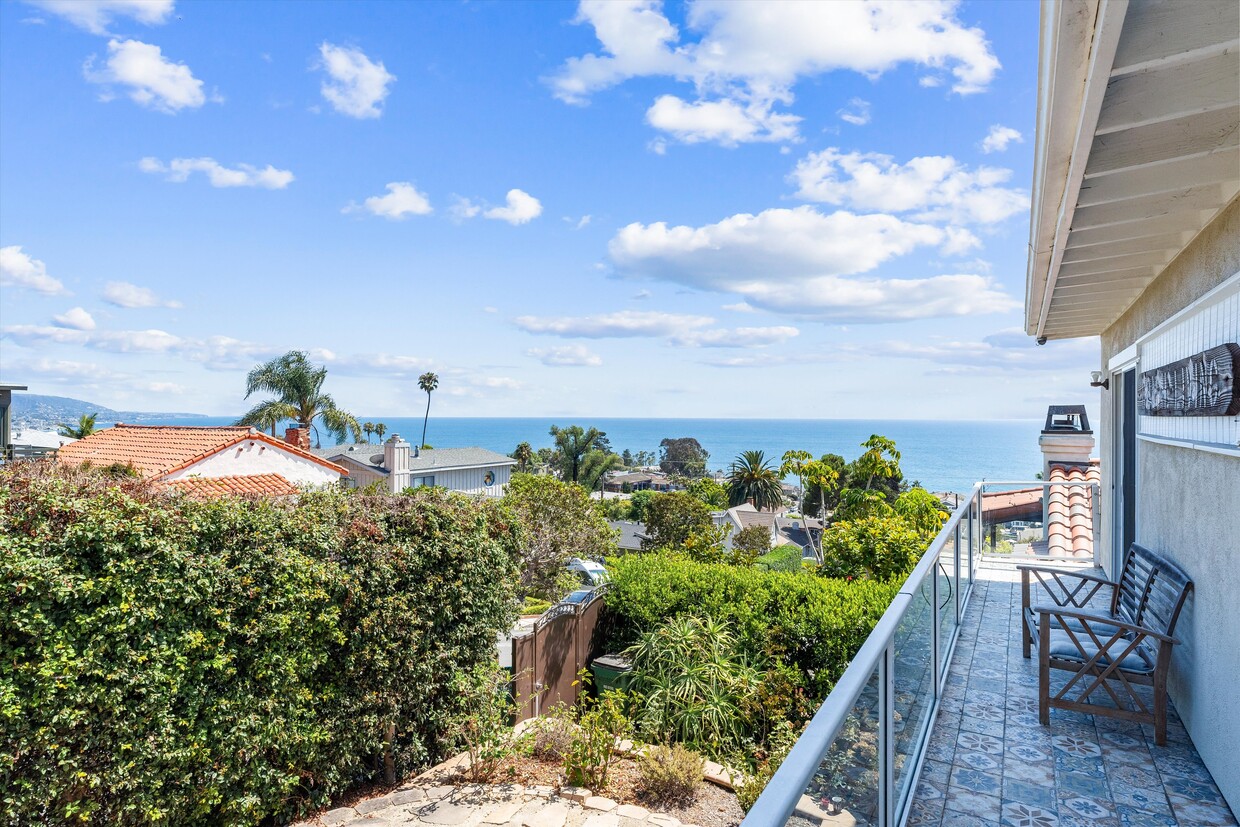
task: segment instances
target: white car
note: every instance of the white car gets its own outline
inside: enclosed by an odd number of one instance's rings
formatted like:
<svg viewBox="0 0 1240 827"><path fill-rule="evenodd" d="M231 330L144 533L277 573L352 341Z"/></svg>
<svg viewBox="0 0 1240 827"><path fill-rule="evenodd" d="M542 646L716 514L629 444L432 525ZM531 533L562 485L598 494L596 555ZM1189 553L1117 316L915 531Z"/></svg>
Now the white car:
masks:
<svg viewBox="0 0 1240 827"><path fill-rule="evenodd" d="M568 570L575 573L580 579L583 586L591 587L600 585L608 579L608 572L602 564L591 560L574 557L570 559L567 566Z"/></svg>

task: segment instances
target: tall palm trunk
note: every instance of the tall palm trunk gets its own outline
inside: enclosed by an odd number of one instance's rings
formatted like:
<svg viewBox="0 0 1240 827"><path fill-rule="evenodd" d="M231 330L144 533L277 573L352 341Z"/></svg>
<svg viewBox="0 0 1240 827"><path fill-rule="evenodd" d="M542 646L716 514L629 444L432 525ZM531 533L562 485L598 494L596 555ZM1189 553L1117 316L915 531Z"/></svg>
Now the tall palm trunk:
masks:
<svg viewBox="0 0 1240 827"><path fill-rule="evenodd" d="M426 411L424 417L424 424L421 441L419 445L419 451L426 443L426 433L429 414L429 410L431 402L431 395L429 391L427 394L428 398L427 402Z"/></svg>

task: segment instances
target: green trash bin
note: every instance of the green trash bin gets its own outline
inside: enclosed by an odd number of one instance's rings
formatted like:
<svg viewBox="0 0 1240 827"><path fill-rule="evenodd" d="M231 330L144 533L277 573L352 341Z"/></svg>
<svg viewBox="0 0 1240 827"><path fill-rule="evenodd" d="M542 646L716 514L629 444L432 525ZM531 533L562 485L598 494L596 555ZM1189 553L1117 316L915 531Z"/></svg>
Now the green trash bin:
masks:
<svg viewBox="0 0 1240 827"><path fill-rule="evenodd" d="M591 664L591 668L594 680L595 691L599 693L612 689L626 690L631 682L631 676L632 663L621 655L615 654L608 654L595 659Z"/></svg>

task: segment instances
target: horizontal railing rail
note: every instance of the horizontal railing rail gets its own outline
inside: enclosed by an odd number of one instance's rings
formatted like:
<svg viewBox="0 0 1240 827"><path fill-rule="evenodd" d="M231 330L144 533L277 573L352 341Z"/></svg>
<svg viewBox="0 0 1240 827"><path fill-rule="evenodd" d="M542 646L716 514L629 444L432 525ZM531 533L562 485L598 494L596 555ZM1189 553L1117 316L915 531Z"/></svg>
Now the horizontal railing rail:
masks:
<svg viewBox="0 0 1240 827"><path fill-rule="evenodd" d="M857 704L877 678L876 731L853 739L872 738L875 755L874 791L858 790L858 779L867 779L869 770L857 760L852 766L833 766L829 774L839 788L853 790L855 800L866 802L851 814L859 825L894 827L904 821L946 677L947 668L980 557L982 483L978 483L952 513L803 732L745 818L741 827L770 827L784 824L797 809L809 810L808 815L829 815L844 802L841 796L829 797L823 803L805 795L844 729L855 726ZM899 668L903 685L911 672L931 670L922 680L925 703L910 702L906 686L902 686L902 722L899 749L896 743L896 673ZM927 599L931 610L930 629L924 629L925 620L912 614ZM918 661L917 644L922 658L926 656L924 633L929 631L929 664ZM905 738L913 721L923 730L914 738ZM949 592L941 601L941 579ZM897 653L897 641L909 650ZM944 620L952 626L944 637ZM925 677L933 678L925 688Z"/></svg>

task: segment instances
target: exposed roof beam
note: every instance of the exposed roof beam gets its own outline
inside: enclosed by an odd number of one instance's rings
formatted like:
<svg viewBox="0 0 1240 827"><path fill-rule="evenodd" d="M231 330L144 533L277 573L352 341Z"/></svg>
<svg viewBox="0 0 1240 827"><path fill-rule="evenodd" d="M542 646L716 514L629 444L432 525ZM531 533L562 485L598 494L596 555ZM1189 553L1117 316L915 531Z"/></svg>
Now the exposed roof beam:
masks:
<svg viewBox="0 0 1240 827"><path fill-rule="evenodd" d="M1057 288L1057 297L1062 296L1066 298L1078 299L1085 296L1106 295L1141 289L1150 283L1153 278L1136 278L1096 284L1062 285Z"/></svg>
<svg viewBox="0 0 1240 827"><path fill-rule="evenodd" d="M1110 81L1105 106L1099 118L1098 135L1161 122L1235 105L1240 96L1236 79L1240 76L1240 51L1229 51L1198 61L1158 70L1148 70L1115 78Z"/></svg>
<svg viewBox="0 0 1240 827"><path fill-rule="evenodd" d="M1161 251L1170 255L1179 250L1187 240L1183 238L1184 233L1171 233L1158 236L1136 239L1126 239L1087 245L1071 244L1065 252L1065 259L1072 253L1072 261L1094 260L1132 253Z"/></svg>
<svg viewBox="0 0 1240 827"><path fill-rule="evenodd" d="M1193 60L1216 53L1237 43L1237 34L1240 30L1240 8L1234 0L1192 0L1192 3L1174 2L1135 2L1131 9L1131 25L1126 28L1115 54L1113 75ZM1189 14L1186 6L1192 6Z"/></svg>
<svg viewBox="0 0 1240 827"><path fill-rule="evenodd" d="M1235 188L1229 183L1228 187L1219 183L1205 184L1124 201L1087 207L1078 207L1074 220L1073 230L1080 230L1113 225L1130 221L1188 211L1215 210L1227 203L1235 192Z"/></svg>
<svg viewBox="0 0 1240 827"><path fill-rule="evenodd" d="M1210 153L1223 147L1234 147L1240 145L1240 135L1235 127L1240 114L1240 107L1229 106L1221 109L1127 130L1123 132L1097 136L1089 155L1088 164L1090 173L1115 172L1165 162L1187 156Z"/></svg>
<svg viewBox="0 0 1240 827"><path fill-rule="evenodd" d="M1061 272L1061 276L1112 272L1116 270L1155 266L1167 263L1170 257L1164 250L1153 250L1132 251L1116 255L1102 256L1083 254L1076 250L1069 249L1065 254L1061 270L1070 265L1077 265L1078 269L1071 274Z"/></svg>
<svg viewBox="0 0 1240 827"><path fill-rule="evenodd" d="M1175 191L1192 186L1229 180L1240 180L1240 159L1232 148L1172 161L1119 175L1087 175L1081 189L1078 205L1082 207L1122 201L1159 193Z"/></svg>
<svg viewBox="0 0 1240 827"><path fill-rule="evenodd" d="M1193 213L1182 213L1169 216L1162 216L1084 230L1074 230L1069 239L1071 246L1085 244L1141 238L1173 232L1184 232L1195 234L1200 228L1200 216Z"/></svg>
<svg viewBox="0 0 1240 827"><path fill-rule="evenodd" d="M1085 90L1072 148L1066 182L1057 212L1047 279L1035 333L1040 337L1048 314L1061 259L1072 224L1079 192L1089 160L1109 75L1114 62L1129 0L1101 0L1094 28L1085 83Z"/></svg>

